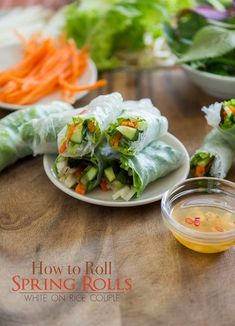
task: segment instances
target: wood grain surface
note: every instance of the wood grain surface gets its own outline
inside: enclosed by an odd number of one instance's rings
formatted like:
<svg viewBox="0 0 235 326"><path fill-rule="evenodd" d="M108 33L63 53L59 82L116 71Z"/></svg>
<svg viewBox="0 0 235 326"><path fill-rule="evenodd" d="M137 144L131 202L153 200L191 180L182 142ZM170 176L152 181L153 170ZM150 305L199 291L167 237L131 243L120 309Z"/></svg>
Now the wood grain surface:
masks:
<svg viewBox="0 0 235 326"><path fill-rule="evenodd" d="M176 242L162 222L159 202L140 207L128 208L105 208L81 202L66 195L57 189L47 178L43 170L42 157L30 157L20 161L0 174L0 326L26 325L47 326L101 325L122 326L154 326L159 325L174 326L179 325L226 326L235 325L235 261L234 248L222 254L205 255L193 252ZM154 103L169 120L170 131L184 143L190 154L199 146L209 129L200 110L202 106L212 103L216 100L207 96L189 82L180 68L143 71L118 71L103 75L109 82L102 92L120 91L126 99L138 99L149 96ZM121 296L119 302L93 302L89 300L82 302L26 302L23 295L12 291L12 276L17 274L26 277L32 277L32 261L41 262L46 265L78 265L88 261L101 264L106 261L112 263L112 278L132 278L134 288ZM83 105L99 94L94 90L78 104ZM235 165L228 176L228 180L235 181ZM0 110L0 117L4 116L6 111Z"/></svg>

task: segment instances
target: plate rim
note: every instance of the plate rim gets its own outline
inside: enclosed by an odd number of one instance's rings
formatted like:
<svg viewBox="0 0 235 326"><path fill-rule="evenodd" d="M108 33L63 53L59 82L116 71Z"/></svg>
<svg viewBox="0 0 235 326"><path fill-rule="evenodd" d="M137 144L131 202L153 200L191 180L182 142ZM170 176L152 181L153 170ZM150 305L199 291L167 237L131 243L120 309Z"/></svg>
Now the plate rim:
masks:
<svg viewBox="0 0 235 326"><path fill-rule="evenodd" d="M72 197L78 200L92 204L100 206L113 207L129 207L140 206L152 203L161 200L165 192L169 190L171 187L164 192L155 196L145 199L137 199L133 201L111 201L96 199L81 195L76 193L72 190L65 187L58 179L54 177L48 162L50 156L55 154L44 154L43 159L43 164L44 170L46 174L49 179L59 190ZM172 134L168 132L164 135L172 139L183 149L186 156L185 167L187 163L187 169L186 167L183 175L180 180L177 181L177 183L181 182L187 179L189 173L190 167L190 159L189 154L186 148L182 142Z"/></svg>
<svg viewBox="0 0 235 326"><path fill-rule="evenodd" d="M54 100L51 100L47 103L40 103L40 101L27 105L21 105L6 103L4 102L0 102L0 109L5 110L12 111L16 111L28 108L36 105L49 104L49 103ZM89 83L86 85L90 85L96 82L98 77L98 73L97 68L94 62L90 57L88 60L88 65L87 69L90 70L91 73L91 77ZM76 100L76 101L79 100L87 95L90 91L91 90L87 90L79 93L77 93ZM63 100L57 99L55 100L57 101L61 101ZM54 95L52 94L54 93L50 94L48 95Z"/></svg>

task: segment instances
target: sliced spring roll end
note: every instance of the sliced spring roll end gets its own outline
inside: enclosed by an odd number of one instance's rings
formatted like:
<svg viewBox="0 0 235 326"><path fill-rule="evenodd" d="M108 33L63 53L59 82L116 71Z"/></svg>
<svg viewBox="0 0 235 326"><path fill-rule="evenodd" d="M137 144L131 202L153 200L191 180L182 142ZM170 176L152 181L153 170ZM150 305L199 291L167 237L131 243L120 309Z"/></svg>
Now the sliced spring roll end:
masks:
<svg viewBox="0 0 235 326"><path fill-rule="evenodd" d="M112 124L106 133L107 135L110 146L123 153L129 155L133 155L134 153L132 149L130 148L131 143L138 140L143 132L147 129L147 124L145 120L140 118L119 118L116 123Z"/></svg>
<svg viewBox="0 0 235 326"><path fill-rule="evenodd" d="M190 171L190 175L193 177L199 177L208 176L212 176L210 173L210 169L214 161L215 157L215 156L207 152L198 152L192 157L190 167L191 167Z"/></svg>
<svg viewBox="0 0 235 326"><path fill-rule="evenodd" d="M224 101L221 109L220 114L221 120L219 126L223 129L228 129L234 126L235 124L235 99L232 99L228 101Z"/></svg>
<svg viewBox="0 0 235 326"><path fill-rule="evenodd" d="M96 145L99 141L101 136L101 131L99 127L98 123L95 118L83 119L80 117L74 117L73 119L73 123L71 124L67 124L67 129L64 137L61 142L61 147L60 145L59 152L61 153L65 152L67 150L69 154L74 155L77 153L80 146L84 141L85 140L89 140Z"/></svg>
<svg viewBox="0 0 235 326"><path fill-rule="evenodd" d="M74 189L78 193L83 195L92 190L98 181L99 173L97 165L92 161L84 159L75 159L64 157L59 155L56 160L54 166L54 171L59 180L68 188Z"/></svg>

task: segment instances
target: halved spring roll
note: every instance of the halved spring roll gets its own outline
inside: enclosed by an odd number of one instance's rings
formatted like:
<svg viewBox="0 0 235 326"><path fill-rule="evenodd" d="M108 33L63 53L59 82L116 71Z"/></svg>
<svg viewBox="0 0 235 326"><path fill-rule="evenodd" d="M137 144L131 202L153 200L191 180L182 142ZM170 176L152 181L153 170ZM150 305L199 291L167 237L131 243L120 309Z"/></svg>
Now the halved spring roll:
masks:
<svg viewBox="0 0 235 326"><path fill-rule="evenodd" d="M103 191L107 191L110 187L115 192L112 199L116 200L120 197L127 201L134 197L138 197L141 195L148 184L168 174L174 170L180 167L185 158L183 154L180 151L161 141L154 141L133 157L122 155L114 157L110 160L109 166L104 169L104 174L101 181L100 186Z"/></svg>
<svg viewBox="0 0 235 326"><path fill-rule="evenodd" d="M86 113L82 114L78 117L74 117L72 123L67 124L58 135L58 143L59 153L67 157L75 157L75 158L94 153L95 148L100 144L104 137L104 133L110 124L115 121L117 117L121 114L123 101L122 96L118 93L111 93L113 94L99 96L88 104L88 109Z"/></svg>
<svg viewBox="0 0 235 326"><path fill-rule="evenodd" d="M21 125L27 122L36 117L44 117L49 115L53 113L58 113L73 110L72 106L62 102L54 102L50 105L39 105L12 113L0 120L0 171L17 161L17 160L26 156L32 154L32 150L30 146L22 140L19 129Z"/></svg>
<svg viewBox="0 0 235 326"><path fill-rule="evenodd" d="M154 140L160 137L166 133L168 128L168 123L167 119L160 114L159 110L157 110L149 99L144 99L139 101L130 101L124 102L124 111L111 126L110 126L106 132L106 135L109 145L116 150L126 155L134 155L139 152Z"/></svg>
<svg viewBox="0 0 235 326"><path fill-rule="evenodd" d="M206 117L208 124L215 128L219 129L218 130L221 134L224 139L229 143L231 147L235 150L235 99L230 99L232 100L221 102L223 103L216 103L207 108L205 107L201 110L206 113Z"/></svg>
<svg viewBox="0 0 235 326"><path fill-rule="evenodd" d="M204 141L202 145L191 158L191 164L190 175L194 177L210 176L211 177L225 178L228 172L232 165L234 157L234 152L230 146L225 140L221 134L217 129L213 129L207 136Z"/></svg>

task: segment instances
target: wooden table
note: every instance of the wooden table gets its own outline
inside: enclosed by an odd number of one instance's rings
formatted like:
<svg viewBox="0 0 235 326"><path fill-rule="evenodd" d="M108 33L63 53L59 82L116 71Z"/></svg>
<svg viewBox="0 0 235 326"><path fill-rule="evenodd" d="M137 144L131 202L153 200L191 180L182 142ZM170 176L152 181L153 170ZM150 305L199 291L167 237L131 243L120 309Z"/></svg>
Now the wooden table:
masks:
<svg viewBox="0 0 235 326"><path fill-rule="evenodd" d="M235 297L235 257L233 249L221 254L204 255L188 250L175 241L162 222L159 202L140 207L130 208L108 208L91 205L69 197L60 191L47 179L42 166L42 157L30 158L21 161L0 174L0 326L22 325L65 326L82 325L140 326L173 325L211 325L226 326L235 325L234 301ZM138 99L144 97L150 97L154 103L169 120L170 131L184 143L190 154L199 146L203 138L209 130L200 108L215 101L191 84L180 68L137 72L120 71L103 75L109 82L103 92L120 91L126 99ZM55 266L79 265L83 268L86 261L101 264L108 262L112 263L111 280L131 278L133 283L133 289L121 295L119 301L93 302L89 294L85 294L85 302L74 302L67 300L55 303L48 293L47 302L26 302L24 294L11 291L18 286L10 279L17 274L21 277L32 278L32 265L32 261ZM80 102L81 106L99 93L94 91ZM235 181L235 167L234 165L227 179ZM56 277L52 275L41 275L41 277ZM81 275L76 275L77 280L81 280ZM69 277L64 272L63 277ZM6 113L1 111L2 116Z"/></svg>

